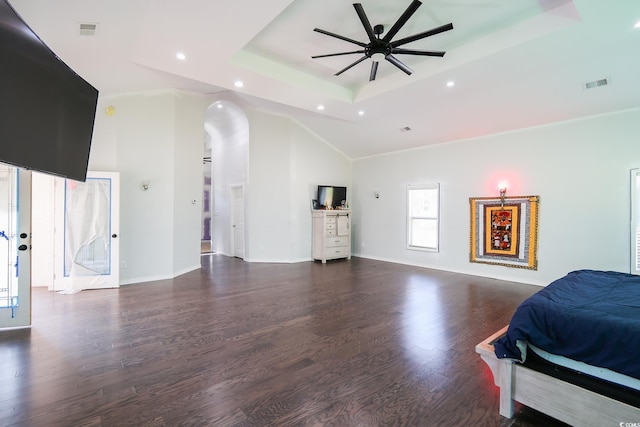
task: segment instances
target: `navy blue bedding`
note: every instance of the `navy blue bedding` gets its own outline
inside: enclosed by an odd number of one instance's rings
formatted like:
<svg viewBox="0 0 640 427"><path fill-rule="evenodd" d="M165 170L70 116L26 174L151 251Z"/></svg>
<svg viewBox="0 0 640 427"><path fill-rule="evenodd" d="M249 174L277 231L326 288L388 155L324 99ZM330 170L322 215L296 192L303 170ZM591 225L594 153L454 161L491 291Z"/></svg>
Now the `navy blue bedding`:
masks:
<svg viewBox="0 0 640 427"><path fill-rule="evenodd" d="M494 342L495 355L499 358L509 358L525 361L516 343L518 340L530 343L548 352L592 365L602 367L640 379L640 276L623 273L579 269L553 282L523 302L517 309L509 325L506 335Z"/></svg>

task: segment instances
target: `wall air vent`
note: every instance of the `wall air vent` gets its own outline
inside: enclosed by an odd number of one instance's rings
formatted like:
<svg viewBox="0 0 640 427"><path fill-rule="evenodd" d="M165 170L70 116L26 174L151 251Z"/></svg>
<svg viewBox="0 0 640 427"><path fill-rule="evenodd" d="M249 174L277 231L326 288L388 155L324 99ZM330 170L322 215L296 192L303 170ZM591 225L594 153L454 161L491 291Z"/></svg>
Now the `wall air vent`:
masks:
<svg viewBox="0 0 640 427"><path fill-rule="evenodd" d="M589 82L584 83L584 89L592 89L598 87L605 86L609 84L609 79L607 78L603 78L601 79Z"/></svg>
<svg viewBox="0 0 640 427"><path fill-rule="evenodd" d="M80 23L79 26L79 34L85 36L92 36L96 34L98 24L94 23Z"/></svg>

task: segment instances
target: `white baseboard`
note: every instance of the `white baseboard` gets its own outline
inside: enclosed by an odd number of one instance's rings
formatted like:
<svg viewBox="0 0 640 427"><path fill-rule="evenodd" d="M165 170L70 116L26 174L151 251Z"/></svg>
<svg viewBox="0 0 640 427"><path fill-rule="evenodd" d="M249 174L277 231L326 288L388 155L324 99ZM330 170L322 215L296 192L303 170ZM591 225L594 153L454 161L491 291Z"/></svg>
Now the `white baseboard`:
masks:
<svg viewBox="0 0 640 427"><path fill-rule="evenodd" d="M124 280L120 280L120 286L124 286L139 283L173 279L181 275L200 269L202 265L198 265L183 269L170 275L149 276L145 277L131 278Z"/></svg>
<svg viewBox="0 0 640 427"><path fill-rule="evenodd" d="M353 254L353 256L368 259L405 265L425 268L455 273L487 278L533 285L543 287L549 283L538 280L527 280L520 277L513 277L506 275L498 275L500 276L477 273L477 271L473 271L461 269L457 269L443 268L442 266L436 265L413 263L407 262L403 260L385 258L359 254Z"/></svg>
<svg viewBox="0 0 640 427"><path fill-rule="evenodd" d="M254 263L272 263L285 264L289 264L313 261L309 258L303 258L287 260L278 259L258 258L245 258L244 261Z"/></svg>

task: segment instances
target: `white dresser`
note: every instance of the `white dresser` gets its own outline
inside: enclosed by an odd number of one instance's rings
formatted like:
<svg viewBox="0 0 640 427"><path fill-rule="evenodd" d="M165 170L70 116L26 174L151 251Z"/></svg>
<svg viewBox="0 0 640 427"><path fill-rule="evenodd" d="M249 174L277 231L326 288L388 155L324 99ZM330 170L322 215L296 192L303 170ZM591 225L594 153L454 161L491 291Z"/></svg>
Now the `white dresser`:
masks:
<svg viewBox="0 0 640 427"><path fill-rule="evenodd" d="M312 251L312 256L314 260L321 260L324 264L328 260L340 258L351 258L351 210L312 210L312 217L313 238Z"/></svg>

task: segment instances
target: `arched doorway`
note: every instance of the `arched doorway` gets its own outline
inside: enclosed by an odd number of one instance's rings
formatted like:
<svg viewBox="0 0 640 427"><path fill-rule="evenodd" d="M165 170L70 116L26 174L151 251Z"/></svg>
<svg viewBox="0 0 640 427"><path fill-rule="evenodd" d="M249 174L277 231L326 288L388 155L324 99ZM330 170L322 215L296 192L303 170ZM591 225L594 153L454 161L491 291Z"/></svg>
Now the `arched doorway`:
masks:
<svg viewBox="0 0 640 427"><path fill-rule="evenodd" d="M203 188L204 195L203 199L202 238L204 242L210 241L210 251L229 256L237 256L238 242L243 249L243 259L246 237L244 230L238 234L236 224L239 216L243 225L246 212L237 213L238 199L238 188L243 188L242 197L246 196L249 154L249 126L246 114L236 103L228 100L218 100L208 107L205 116L205 126ZM243 239L242 243L236 240Z"/></svg>

